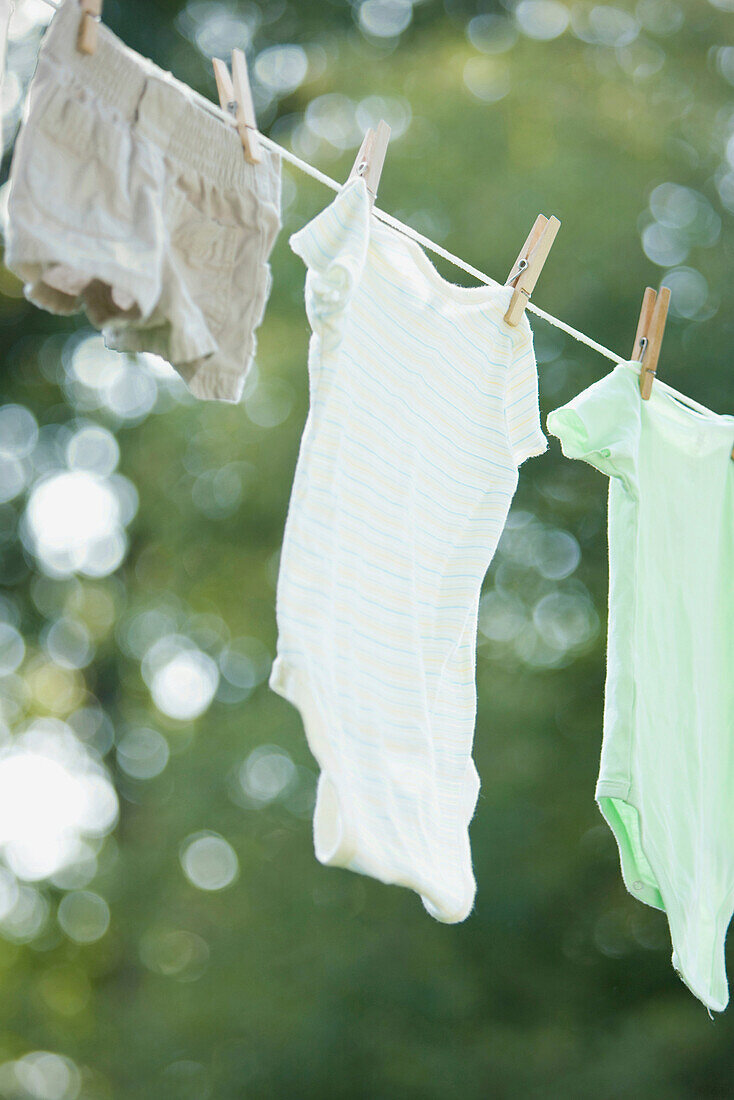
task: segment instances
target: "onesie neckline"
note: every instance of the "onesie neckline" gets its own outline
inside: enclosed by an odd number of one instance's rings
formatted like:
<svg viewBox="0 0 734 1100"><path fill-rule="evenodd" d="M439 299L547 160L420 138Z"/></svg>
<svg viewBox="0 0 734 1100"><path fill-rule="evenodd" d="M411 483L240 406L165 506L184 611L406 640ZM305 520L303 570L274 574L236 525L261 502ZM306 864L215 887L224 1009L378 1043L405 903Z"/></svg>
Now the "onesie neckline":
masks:
<svg viewBox="0 0 734 1100"><path fill-rule="evenodd" d="M508 305L514 288L498 284L485 284L467 287L453 283L442 276L421 245L412 238L375 218L371 224L372 236L376 228L391 240L400 242L415 266L424 277L445 296L467 303L497 302L501 306Z"/></svg>
<svg viewBox="0 0 734 1100"><path fill-rule="evenodd" d="M734 415L717 413L681 394L660 379L656 379L648 404L670 421L674 421L686 430L693 431L705 427L709 429L719 429L730 437L734 431ZM633 360L624 362L618 365L639 375L641 362Z"/></svg>

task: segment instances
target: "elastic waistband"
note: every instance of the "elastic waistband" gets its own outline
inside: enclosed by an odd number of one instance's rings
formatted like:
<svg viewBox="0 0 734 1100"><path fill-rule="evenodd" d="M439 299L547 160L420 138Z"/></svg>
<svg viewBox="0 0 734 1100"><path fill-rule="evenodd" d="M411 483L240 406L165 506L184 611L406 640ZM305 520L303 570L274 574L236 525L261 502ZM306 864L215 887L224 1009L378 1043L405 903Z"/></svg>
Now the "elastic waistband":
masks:
<svg viewBox="0 0 734 1100"><path fill-rule="evenodd" d="M279 207L280 158L270 150L262 148L262 162L252 166L246 160L236 128L219 117L214 106L175 78L129 48L102 24L99 28L97 49L93 55L82 54L77 48L80 12L77 0L66 0L53 18L44 38L41 55L63 67L102 104L129 122L136 135L154 142L165 154L186 167L190 167L221 186L253 189L260 199Z"/></svg>

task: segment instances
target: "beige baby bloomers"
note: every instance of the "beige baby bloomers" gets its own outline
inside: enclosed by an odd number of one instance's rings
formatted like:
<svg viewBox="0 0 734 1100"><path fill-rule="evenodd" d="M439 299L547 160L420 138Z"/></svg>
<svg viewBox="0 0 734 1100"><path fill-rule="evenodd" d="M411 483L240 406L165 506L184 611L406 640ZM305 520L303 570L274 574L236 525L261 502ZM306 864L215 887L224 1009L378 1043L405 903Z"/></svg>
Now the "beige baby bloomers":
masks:
<svg viewBox="0 0 734 1100"><path fill-rule="evenodd" d="M75 0L67 0L52 22L44 39L12 165L5 263L24 281L27 298L53 313L70 314L83 309L113 350L154 352L171 362L197 397L236 401L240 396L271 285L268 261L280 224L280 158L265 148L259 165L247 164L237 132L204 99L128 48L102 25L95 54L87 57L76 49L79 10Z"/></svg>

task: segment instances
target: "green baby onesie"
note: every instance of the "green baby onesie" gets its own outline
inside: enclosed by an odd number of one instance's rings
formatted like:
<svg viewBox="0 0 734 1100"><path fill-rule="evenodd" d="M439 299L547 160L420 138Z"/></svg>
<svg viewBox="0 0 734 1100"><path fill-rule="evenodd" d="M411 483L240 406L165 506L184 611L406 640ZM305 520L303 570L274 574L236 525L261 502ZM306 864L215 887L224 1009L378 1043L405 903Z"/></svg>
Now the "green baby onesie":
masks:
<svg viewBox="0 0 734 1100"><path fill-rule="evenodd" d="M725 936L734 908L734 461L734 420L683 400L658 380L648 402L641 401L637 363L625 363L548 418L548 430L559 438L566 457L582 458L610 477L609 508L610 581L607 674L601 766L595 797L617 840L625 886L635 897L667 913L673 947L673 965L689 988L710 1010L723 1011L728 1000L724 953Z"/></svg>

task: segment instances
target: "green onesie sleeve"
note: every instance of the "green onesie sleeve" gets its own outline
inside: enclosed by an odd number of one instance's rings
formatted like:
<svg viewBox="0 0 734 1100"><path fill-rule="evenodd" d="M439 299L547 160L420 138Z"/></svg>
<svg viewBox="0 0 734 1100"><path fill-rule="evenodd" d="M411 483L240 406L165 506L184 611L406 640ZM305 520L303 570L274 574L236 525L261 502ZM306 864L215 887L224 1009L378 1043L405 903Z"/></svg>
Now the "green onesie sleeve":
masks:
<svg viewBox="0 0 734 1100"><path fill-rule="evenodd" d="M560 439L563 454L568 458L583 459L608 476L621 480L629 491L637 492L636 471L639 445L640 425L640 397L636 374L625 365L618 367L608 376L590 387L565 406L549 414L547 421L549 431Z"/></svg>

